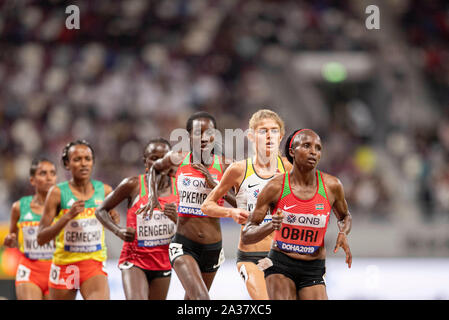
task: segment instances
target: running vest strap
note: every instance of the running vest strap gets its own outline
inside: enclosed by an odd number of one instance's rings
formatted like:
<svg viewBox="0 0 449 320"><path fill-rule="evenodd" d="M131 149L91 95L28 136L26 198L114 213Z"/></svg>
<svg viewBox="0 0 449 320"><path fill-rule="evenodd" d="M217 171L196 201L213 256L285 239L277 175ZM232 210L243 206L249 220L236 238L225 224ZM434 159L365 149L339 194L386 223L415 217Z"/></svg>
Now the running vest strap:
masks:
<svg viewBox="0 0 449 320"><path fill-rule="evenodd" d="M96 219L95 212L96 208L103 202L105 197L104 185L101 181L91 180L94 189L94 193L92 197L85 201L85 209L74 218L68 222L63 230L56 236L56 247L53 259L53 263L63 265L85 260L91 259L99 261L106 261L106 254L105 235L103 225ZM68 181L58 184L61 194L61 209L54 221L56 222L65 214L69 211L74 202L78 200L71 191Z"/></svg>
<svg viewBox="0 0 449 320"><path fill-rule="evenodd" d="M300 253L301 254L312 254L322 246L324 245L324 239L329 219L331 208L323 181L321 172L316 170L317 188L315 195L310 200L302 200L295 196L291 190L288 172L284 174L283 191L275 207L274 212L279 208L282 210L284 217L280 230L275 231L274 240L278 248L284 251Z"/></svg>
<svg viewBox="0 0 449 320"><path fill-rule="evenodd" d="M19 249L28 259L35 260L51 260L55 249L55 245L53 240L43 246L39 246L37 242L37 235L39 223L40 223L41 215L34 213L31 208L31 203L33 196L26 196L19 199L20 207L20 216L17 225L19 229Z"/></svg>
<svg viewBox="0 0 449 320"><path fill-rule="evenodd" d="M202 212L200 208L202 204L211 190L207 185L206 180L202 173L193 168L191 164L191 152L189 152L178 168L176 175L176 185L179 199L178 208L178 216L199 217L207 217L207 215ZM214 160L212 164L208 169L214 180L217 184L221 180L223 173L222 167L220 159L217 155L214 155ZM220 198L218 204L223 206L224 200Z"/></svg>
<svg viewBox="0 0 449 320"><path fill-rule="evenodd" d="M254 209L257 202L257 199L260 192L270 180L274 177L276 173L284 173L285 171L283 163L282 158L278 156L277 159L277 168L275 174L268 178L263 178L259 176L255 170L252 158L246 158L246 164L245 177L240 185L239 190L236 196L237 207L252 212ZM271 222L272 218L271 214L267 214L264 219L263 223Z"/></svg>

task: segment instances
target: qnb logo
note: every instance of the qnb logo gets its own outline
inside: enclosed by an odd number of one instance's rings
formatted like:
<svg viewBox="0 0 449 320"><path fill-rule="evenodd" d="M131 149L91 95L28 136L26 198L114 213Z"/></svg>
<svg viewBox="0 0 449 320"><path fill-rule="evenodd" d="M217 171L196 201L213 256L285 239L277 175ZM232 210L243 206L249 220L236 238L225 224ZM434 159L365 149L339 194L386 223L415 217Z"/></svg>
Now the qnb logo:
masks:
<svg viewBox="0 0 449 320"><path fill-rule="evenodd" d="M329 213L324 214L320 215L306 214L296 214L285 212L284 223L294 225L311 227L322 228L326 226L327 219L329 215Z"/></svg>
<svg viewBox="0 0 449 320"><path fill-rule="evenodd" d="M185 187L186 187L190 186L191 182L190 178L186 177L187 178L184 178L182 182Z"/></svg>
<svg viewBox="0 0 449 320"><path fill-rule="evenodd" d="M287 222L291 223L295 223L296 221L296 216L293 214L289 214L291 215L288 215L286 219L287 219Z"/></svg>

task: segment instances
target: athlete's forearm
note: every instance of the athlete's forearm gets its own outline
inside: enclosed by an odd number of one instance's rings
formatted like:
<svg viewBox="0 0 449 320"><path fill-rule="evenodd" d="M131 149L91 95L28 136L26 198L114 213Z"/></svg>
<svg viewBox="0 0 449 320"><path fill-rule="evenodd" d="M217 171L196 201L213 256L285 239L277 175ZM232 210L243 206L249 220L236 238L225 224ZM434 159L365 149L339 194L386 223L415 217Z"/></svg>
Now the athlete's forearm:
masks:
<svg viewBox="0 0 449 320"><path fill-rule="evenodd" d="M57 222L51 225L45 227L40 225L38 230L37 239L38 244L41 246L49 242L55 238L61 231L71 219L70 219L68 215L63 215Z"/></svg>
<svg viewBox="0 0 449 320"><path fill-rule="evenodd" d="M273 232L274 230L272 223L273 222L269 222L262 225L258 225L251 223L247 224L242 230L241 239L244 244L253 244L258 242L262 240Z"/></svg>
<svg viewBox="0 0 449 320"><path fill-rule="evenodd" d="M339 232L345 233L347 236L350 232L352 227L352 217L350 213L348 212L342 219L338 220L337 224L339 229Z"/></svg>
<svg viewBox="0 0 449 320"><path fill-rule="evenodd" d="M218 205L215 201L206 199L201 206L201 211L205 214L209 216L219 218L223 218L232 217L232 208L229 208ZM226 201L226 196L225 199Z"/></svg>
<svg viewBox="0 0 449 320"><path fill-rule="evenodd" d="M95 212L96 217L104 227L113 233L113 234L118 235L120 228L113 220L111 216L107 210L103 208L98 208Z"/></svg>

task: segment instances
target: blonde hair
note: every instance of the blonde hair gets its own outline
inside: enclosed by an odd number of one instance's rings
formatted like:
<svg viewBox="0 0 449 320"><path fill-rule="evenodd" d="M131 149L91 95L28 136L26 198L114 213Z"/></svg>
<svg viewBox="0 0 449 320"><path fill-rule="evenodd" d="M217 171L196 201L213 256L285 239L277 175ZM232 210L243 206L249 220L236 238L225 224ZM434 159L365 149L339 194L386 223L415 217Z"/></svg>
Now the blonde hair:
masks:
<svg viewBox="0 0 449 320"><path fill-rule="evenodd" d="M281 135L284 136L285 134L285 126L284 122L277 113L271 110L267 109L261 109L254 113L251 117L249 121L249 128L253 130L254 130L259 122L264 119L271 119L275 121L279 126Z"/></svg>

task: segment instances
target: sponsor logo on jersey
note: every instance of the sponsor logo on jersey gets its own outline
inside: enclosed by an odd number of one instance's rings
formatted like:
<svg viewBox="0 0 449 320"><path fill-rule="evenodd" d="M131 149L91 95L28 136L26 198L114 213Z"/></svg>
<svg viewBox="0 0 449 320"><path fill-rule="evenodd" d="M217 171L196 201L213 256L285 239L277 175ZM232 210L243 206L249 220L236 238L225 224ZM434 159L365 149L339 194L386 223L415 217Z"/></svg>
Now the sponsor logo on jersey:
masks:
<svg viewBox="0 0 449 320"><path fill-rule="evenodd" d="M191 182L190 178L186 177L185 177L182 182L185 187L188 187L189 186Z"/></svg>
<svg viewBox="0 0 449 320"><path fill-rule="evenodd" d="M309 227L322 228L326 226L327 218L329 214L330 213L320 215L304 214L293 214L286 212L285 214L283 223L293 225Z"/></svg>
<svg viewBox="0 0 449 320"><path fill-rule="evenodd" d="M33 218L33 216L31 212L26 212L28 213L24 216L24 220L32 220Z"/></svg>
<svg viewBox="0 0 449 320"><path fill-rule="evenodd" d="M324 204L316 204L315 207L316 210L324 210Z"/></svg>

